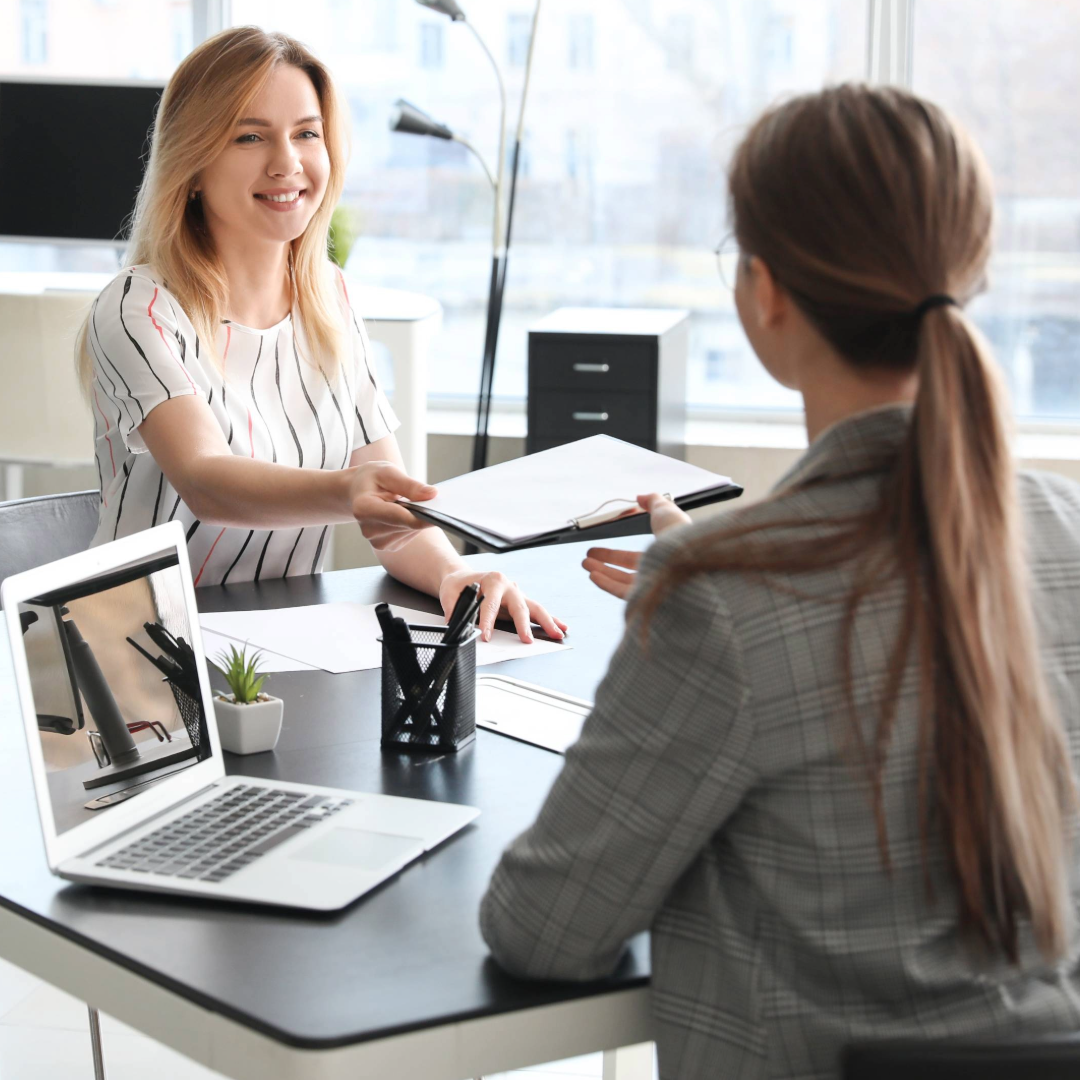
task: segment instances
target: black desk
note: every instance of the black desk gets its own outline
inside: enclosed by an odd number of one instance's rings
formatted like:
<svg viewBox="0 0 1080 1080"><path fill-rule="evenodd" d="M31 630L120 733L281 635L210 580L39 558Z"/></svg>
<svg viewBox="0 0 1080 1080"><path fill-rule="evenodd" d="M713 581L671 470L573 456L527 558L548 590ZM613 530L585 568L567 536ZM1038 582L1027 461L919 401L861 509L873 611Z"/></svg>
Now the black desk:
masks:
<svg viewBox="0 0 1080 1080"><path fill-rule="evenodd" d="M346 910L329 917L64 884L48 872L38 829L6 645L0 649L0 816L0 955L190 1057L237 1079L387 1076L451 1080L649 1040L647 941L638 937L614 976L595 984L529 984L508 978L492 963L477 928L478 904L500 852L532 819L561 766L562 757L482 730L474 744L457 755L428 758L381 752L379 745L379 671L275 673L271 688L286 701L284 728L276 752L227 759L228 772L477 805L483 814L473 826ZM500 664L495 670L586 698L591 697L622 630L623 604L592 586L580 566L586 545L564 545L475 561L505 570L570 625L573 650ZM267 608L336 601L390 601L435 611L434 602L390 580L381 570L355 570L312 577L198 590L202 610ZM646 546L639 536L624 546Z"/></svg>

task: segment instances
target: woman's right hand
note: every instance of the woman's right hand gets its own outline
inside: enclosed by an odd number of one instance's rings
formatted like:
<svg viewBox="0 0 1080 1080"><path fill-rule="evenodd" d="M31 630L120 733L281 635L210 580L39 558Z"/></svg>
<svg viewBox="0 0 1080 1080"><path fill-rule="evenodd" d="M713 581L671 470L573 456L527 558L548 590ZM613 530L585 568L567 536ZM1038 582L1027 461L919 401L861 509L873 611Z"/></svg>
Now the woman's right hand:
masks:
<svg viewBox="0 0 1080 1080"><path fill-rule="evenodd" d="M424 529L433 527L432 523L419 518L399 503L400 498L418 502L433 498L438 493L436 488L411 477L397 465L388 461L371 461L355 465L351 479L350 500L353 515L359 523L364 536L376 550L393 551L405 546Z"/></svg>

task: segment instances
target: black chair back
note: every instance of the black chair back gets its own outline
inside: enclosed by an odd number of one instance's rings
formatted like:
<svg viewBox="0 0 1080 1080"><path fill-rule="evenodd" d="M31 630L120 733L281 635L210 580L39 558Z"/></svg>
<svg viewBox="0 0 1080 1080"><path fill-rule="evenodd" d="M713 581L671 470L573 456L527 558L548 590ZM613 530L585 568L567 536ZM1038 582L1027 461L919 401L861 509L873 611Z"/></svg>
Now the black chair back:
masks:
<svg viewBox="0 0 1080 1080"><path fill-rule="evenodd" d="M842 1080L1077 1080L1080 1076L1080 1034L1028 1041L936 1042L889 1042L858 1044L847 1047L843 1053Z"/></svg>
<svg viewBox="0 0 1080 1080"><path fill-rule="evenodd" d="M98 491L84 491L16 500L0 503L0 582L6 577L88 548L98 525L100 497Z"/></svg>

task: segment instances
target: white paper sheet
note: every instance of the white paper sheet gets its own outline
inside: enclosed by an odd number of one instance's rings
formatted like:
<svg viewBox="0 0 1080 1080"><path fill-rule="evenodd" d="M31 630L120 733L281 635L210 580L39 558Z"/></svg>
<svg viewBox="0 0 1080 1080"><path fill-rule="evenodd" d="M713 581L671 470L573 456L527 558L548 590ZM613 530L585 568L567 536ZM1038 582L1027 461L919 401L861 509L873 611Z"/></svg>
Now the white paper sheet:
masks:
<svg viewBox="0 0 1080 1080"><path fill-rule="evenodd" d="M572 520L590 515L609 500L620 499L626 503L610 507L611 511L634 508L637 495L659 492L679 498L729 483L731 479L602 434L472 472L440 483L436 498L417 504L516 543L567 526Z"/></svg>
<svg viewBox="0 0 1080 1080"><path fill-rule="evenodd" d="M251 649L260 651L259 670L268 673L302 670L320 670L310 665L253 645ZM245 642L220 634L202 627L202 635L204 650L207 659L217 659L221 652L228 653L231 646L241 647Z"/></svg>
<svg viewBox="0 0 1080 1080"><path fill-rule="evenodd" d="M377 668L381 666L381 632L373 605L342 602L289 608L200 614L200 623L204 632L251 644L278 656L333 673ZM539 640L528 645L509 632L495 630L490 642L477 641L477 665L482 666L522 657L539 655L564 649L569 645ZM442 626L441 616L393 605L392 612L412 624Z"/></svg>

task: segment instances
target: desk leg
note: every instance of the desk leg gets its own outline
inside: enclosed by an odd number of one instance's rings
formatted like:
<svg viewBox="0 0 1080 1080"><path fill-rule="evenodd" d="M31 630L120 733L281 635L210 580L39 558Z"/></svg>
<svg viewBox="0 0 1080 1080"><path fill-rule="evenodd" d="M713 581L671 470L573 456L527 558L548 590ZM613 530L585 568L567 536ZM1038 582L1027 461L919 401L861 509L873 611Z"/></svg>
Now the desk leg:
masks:
<svg viewBox="0 0 1080 1080"><path fill-rule="evenodd" d="M98 1009L88 1006L89 1022L95 1080L106 1080L101 1041L101 1036Z"/></svg>
<svg viewBox="0 0 1080 1080"><path fill-rule="evenodd" d="M654 1080L656 1075L654 1060L654 1044L649 1042L603 1052L602 1080Z"/></svg>

